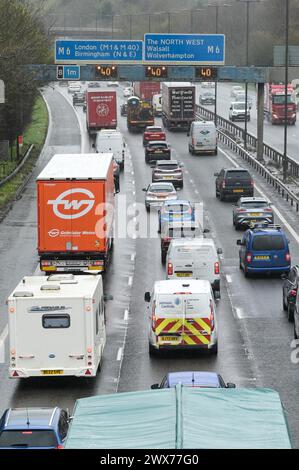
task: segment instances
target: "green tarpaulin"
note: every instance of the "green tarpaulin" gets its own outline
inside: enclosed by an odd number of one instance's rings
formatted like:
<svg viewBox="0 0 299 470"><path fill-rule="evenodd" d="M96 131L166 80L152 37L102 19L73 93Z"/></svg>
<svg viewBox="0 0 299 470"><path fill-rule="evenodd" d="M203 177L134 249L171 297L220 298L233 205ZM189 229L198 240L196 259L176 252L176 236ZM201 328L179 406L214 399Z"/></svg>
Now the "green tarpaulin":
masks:
<svg viewBox="0 0 299 470"><path fill-rule="evenodd" d="M86 398L77 400L72 421L66 442L66 449L111 449L115 448L130 449L146 448L155 449L224 449L228 448L273 449L291 448L291 444L283 408L278 393L269 389L205 389L185 387L178 384L177 388L124 393Z"/></svg>

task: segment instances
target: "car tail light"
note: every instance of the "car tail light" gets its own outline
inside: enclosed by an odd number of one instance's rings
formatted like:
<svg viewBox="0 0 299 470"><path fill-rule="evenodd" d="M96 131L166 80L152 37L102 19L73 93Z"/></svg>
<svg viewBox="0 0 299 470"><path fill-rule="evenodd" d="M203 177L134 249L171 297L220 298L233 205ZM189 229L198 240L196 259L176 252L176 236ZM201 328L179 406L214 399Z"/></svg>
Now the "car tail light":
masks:
<svg viewBox="0 0 299 470"><path fill-rule="evenodd" d="M265 208L264 211L267 212L271 212L272 213L273 212L272 208Z"/></svg>
<svg viewBox="0 0 299 470"><path fill-rule="evenodd" d="M215 274L219 275L220 271L220 266L219 262L215 262L214 267L214 274Z"/></svg>
<svg viewBox="0 0 299 470"><path fill-rule="evenodd" d="M251 263L252 259L252 254L251 253L247 253L246 255L246 259L247 263Z"/></svg>
<svg viewBox="0 0 299 470"><path fill-rule="evenodd" d="M168 263L168 266L167 271L168 275L173 275L173 265L172 263Z"/></svg>
<svg viewBox="0 0 299 470"><path fill-rule="evenodd" d="M210 300L210 318L211 332L214 331L215 326L214 315L214 309L212 300Z"/></svg>
<svg viewBox="0 0 299 470"><path fill-rule="evenodd" d="M286 253L285 258L287 262L290 262L291 261L291 257L289 253Z"/></svg>
<svg viewBox="0 0 299 470"><path fill-rule="evenodd" d="M57 449L61 449L59 450L64 449L64 446L62 445L58 445L54 448Z"/></svg>
<svg viewBox="0 0 299 470"><path fill-rule="evenodd" d="M297 295L297 289L292 289L289 294L291 297L296 297Z"/></svg>
<svg viewBox="0 0 299 470"><path fill-rule="evenodd" d="M225 189L226 185L225 179L222 183L222 188Z"/></svg>
<svg viewBox="0 0 299 470"><path fill-rule="evenodd" d="M246 212L246 209L242 208L238 208L236 211L236 212L240 213L243 212L241 213Z"/></svg>
<svg viewBox="0 0 299 470"><path fill-rule="evenodd" d="M171 241L171 237L165 237L161 240L163 240L163 242L170 242Z"/></svg>

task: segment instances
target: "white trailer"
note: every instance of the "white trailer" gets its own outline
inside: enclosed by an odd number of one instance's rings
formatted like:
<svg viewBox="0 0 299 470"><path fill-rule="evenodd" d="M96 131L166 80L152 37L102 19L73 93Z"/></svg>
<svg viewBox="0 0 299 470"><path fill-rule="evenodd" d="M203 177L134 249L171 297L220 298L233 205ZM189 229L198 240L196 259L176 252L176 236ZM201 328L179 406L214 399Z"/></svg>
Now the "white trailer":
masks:
<svg viewBox="0 0 299 470"><path fill-rule="evenodd" d="M106 338L104 301L102 277L98 275L53 274L48 277L40 276L24 277L9 297L8 302L10 354L9 374L10 378L18 378L59 376L94 377L101 364Z"/></svg>

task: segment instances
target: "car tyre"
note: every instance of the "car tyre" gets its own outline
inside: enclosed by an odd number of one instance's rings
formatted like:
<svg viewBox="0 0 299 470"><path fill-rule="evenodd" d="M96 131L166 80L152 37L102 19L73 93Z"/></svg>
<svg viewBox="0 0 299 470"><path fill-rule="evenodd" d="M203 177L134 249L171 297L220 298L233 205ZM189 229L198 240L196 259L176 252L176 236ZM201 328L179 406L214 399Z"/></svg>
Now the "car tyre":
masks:
<svg viewBox="0 0 299 470"><path fill-rule="evenodd" d="M211 354L213 355L217 355L218 353L218 342L216 342L216 344L211 347L210 350Z"/></svg>
<svg viewBox="0 0 299 470"><path fill-rule="evenodd" d="M161 263L164 265L166 263L166 259L167 253L165 251L161 251Z"/></svg>
<svg viewBox="0 0 299 470"><path fill-rule="evenodd" d="M288 303L287 310L287 317L289 322L293 322L294 320L294 307L290 306L292 305Z"/></svg>
<svg viewBox="0 0 299 470"><path fill-rule="evenodd" d="M149 212L150 211L150 207L148 205L144 206L146 207L146 211Z"/></svg>
<svg viewBox="0 0 299 470"><path fill-rule="evenodd" d="M285 303L284 294L283 296L283 310L286 311L287 311L288 307L289 306Z"/></svg>
<svg viewBox="0 0 299 470"><path fill-rule="evenodd" d="M153 345L149 343L149 355L152 357L157 355L157 351L153 346Z"/></svg>
<svg viewBox="0 0 299 470"><path fill-rule="evenodd" d="M221 192L220 191L219 196L220 201L223 201L225 197L223 193Z"/></svg>
<svg viewBox="0 0 299 470"><path fill-rule="evenodd" d="M296 331L295 322L294 325L294 338L297 339L298 339L298 337Z"/></svg>

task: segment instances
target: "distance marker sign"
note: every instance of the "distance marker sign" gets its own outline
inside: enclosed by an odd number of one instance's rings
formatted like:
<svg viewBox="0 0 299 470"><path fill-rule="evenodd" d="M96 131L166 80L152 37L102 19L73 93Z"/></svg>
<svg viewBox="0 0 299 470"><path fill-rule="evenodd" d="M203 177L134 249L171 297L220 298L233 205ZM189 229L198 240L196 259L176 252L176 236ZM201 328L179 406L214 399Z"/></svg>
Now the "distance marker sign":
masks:
<svg viewBox="0 0 299 470"><path fill-rule="evenodd" d="M154 64L187 65L223 65L225 61L225 36L222 34L145 34L144 39L144 51L143 62Z"/></svg>

